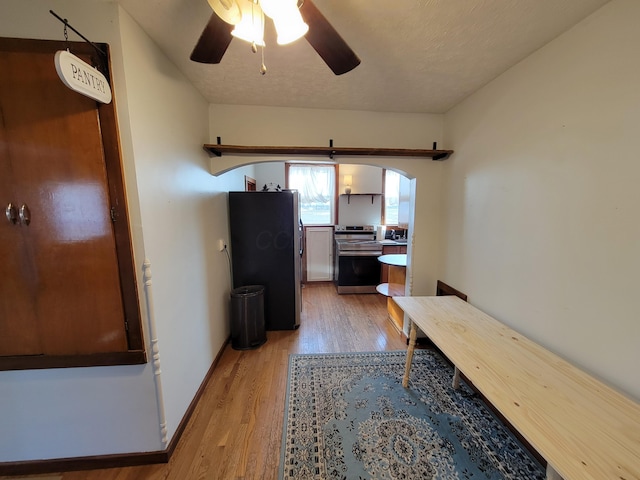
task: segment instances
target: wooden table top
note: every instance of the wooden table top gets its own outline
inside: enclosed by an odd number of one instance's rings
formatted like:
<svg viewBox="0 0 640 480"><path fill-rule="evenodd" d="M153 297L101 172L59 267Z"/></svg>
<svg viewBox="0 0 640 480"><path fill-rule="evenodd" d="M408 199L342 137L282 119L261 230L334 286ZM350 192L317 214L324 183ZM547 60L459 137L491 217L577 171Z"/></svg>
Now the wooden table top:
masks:
<svg viewBox="0 0 640 480"><path fill-rule="evenodd" d="M640 479L640 404L613 389L532 341L455 296L427 297L398 297L392 298L413 321L443 352L565 480Z"/></svg>

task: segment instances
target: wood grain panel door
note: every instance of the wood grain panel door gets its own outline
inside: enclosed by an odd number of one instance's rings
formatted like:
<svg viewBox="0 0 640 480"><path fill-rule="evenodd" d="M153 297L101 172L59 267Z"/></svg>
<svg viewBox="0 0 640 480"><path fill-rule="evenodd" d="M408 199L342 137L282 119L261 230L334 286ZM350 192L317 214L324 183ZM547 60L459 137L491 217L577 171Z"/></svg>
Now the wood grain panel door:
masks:
<svg viewBox="0 0 640 480"><path fill-rule="evenodd" d="M1 205L0 228L0 355L19 350L26 355L34 355L42 351L39 341L38 329L34 310L35 306L26 292L31 290L29 278L29 265L25 255L25 244L19 224L19 207L13 183L12 165L5 160L8 156L8 140L5 131L1 106L0 103L0 199Z"/></svg>
<svg viewBox="0 0 640 480"><path fill-rule="evenodd" d="M4 215L0 232L1 277L0 290L0 355L77 355L127 351L128 347L116 245L110 211L111 204L105 164L98 108L96 102L66 88L56 74L53 58L55 51L45 42L31 41L29 48L13 48L11 41L0 46L0 106L0 200L4 206L11 201L18 210L18 220L14 225Z"/></svg>

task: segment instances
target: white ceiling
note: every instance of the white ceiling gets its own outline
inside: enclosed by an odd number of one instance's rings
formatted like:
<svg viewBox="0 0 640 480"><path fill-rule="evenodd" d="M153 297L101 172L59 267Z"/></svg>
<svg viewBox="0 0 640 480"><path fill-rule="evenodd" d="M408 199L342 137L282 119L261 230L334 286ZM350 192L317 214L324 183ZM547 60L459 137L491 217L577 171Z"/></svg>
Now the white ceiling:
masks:
<svg viewBox="0 0 640 480"><path fill-rule="evenodd" d="M559 35L605 4L609 0L314 0L315 4L362 60L357 69L336 77L304 39L286 47L275 44L272 22L268 21L266 31L265 63L268 70L265 76L259 75L260 53L252 54L248 44L235 38L219 65L203 65L189 61L189 56L212 12L206 0L117 0L135 19L210 103L258 105L394 112L443 113L521 60Z"/></svg>

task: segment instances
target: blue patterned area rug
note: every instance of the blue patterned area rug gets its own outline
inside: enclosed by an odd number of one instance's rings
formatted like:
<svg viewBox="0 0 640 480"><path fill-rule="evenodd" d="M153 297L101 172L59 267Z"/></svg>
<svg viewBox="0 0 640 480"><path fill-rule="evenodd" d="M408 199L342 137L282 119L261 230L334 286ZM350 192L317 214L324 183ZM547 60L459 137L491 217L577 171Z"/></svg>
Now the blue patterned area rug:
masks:
<svg viewBox="0 0 640 480"><path fill-rule="evenodd" d="M453 368L432 350L416 350L408 389L404 389L401 384L406 355L404 351L365 353L290 355L280 474L281 480L304 479L483 479L544 480L544 469L503 425L463 381L459 390L451 389Z"/></svg>

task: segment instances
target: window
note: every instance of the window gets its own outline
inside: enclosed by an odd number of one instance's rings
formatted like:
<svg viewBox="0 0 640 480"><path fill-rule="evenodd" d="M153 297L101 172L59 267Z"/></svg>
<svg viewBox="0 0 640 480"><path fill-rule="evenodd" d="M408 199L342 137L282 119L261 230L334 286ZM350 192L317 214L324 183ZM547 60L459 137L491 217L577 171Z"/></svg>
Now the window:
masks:
<svg viewBox="0 0 640 480"><path fill-rule="evenodd" d="M297 190L300 195L301 220L308 225L332 225L334 220L335 178L335 165L317 165L287 164L288 178L288 188Z"/></svg>
<svg viewBox="0 0 640 480"><path fill-rule="evenodd" d="M385 170L384 180L384 225L398 225L399 221L398 210L399 212L400 182L400 174L390 170Z"/></svg>

